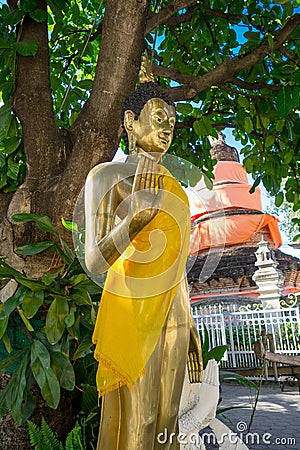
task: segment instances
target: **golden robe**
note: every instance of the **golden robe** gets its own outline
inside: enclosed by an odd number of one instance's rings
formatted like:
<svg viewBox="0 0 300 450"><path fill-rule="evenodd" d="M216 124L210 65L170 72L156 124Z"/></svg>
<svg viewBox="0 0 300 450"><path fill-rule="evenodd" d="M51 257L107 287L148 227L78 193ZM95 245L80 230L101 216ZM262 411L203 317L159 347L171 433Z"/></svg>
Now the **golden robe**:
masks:
<svg viewBox="0 0 300 450"><path fill-rule="evenodd" d="M188 289L184 272L189 243L190 219L188 200L182 188L166 169L160 166L158 171L164 175L164 191L162 205L158 214L135 238L127 249L109 270L103 292L93 338L96 345L95 357L99 362L97 377L97 386L99 394L104 396L98 446L98 450L144 450L178 448L176 441L171 435L175 429L188 352L190 325ZM165 432L166 428L168 441L163 445L159 442L165 438L160 434Z"/></svg>

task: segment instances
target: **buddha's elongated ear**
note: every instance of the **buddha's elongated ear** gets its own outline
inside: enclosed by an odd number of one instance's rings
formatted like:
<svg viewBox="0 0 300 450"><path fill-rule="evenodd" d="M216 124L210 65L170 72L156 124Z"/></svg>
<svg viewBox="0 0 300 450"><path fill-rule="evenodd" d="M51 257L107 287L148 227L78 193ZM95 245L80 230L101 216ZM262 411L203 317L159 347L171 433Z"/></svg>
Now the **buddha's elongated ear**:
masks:
<svg viewBox="0 0 300 450"><path fill-rule="evenodd" d="M133 123L135 119L133 111L129 110L126 110L124 114L124 126L127 132L128 133L133 131Z"/></svg>

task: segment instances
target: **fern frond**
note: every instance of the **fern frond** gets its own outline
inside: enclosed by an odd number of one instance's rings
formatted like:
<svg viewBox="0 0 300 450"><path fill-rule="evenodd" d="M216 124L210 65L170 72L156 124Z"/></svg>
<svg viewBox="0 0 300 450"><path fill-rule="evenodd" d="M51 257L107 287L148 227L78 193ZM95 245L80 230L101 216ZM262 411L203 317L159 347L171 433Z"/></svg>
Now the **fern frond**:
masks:
<svg viewBox="0 0 300 450"><path fill-rule="evenodd" d="M66 442L65 450L85 450L86 448L85 440L83 435L81 426L77 423L76 423L75 427L71 430L67 437Z"/></svg>
<svg viewBox="0 0 300 450"><path fill-rule="evenodd" d="M41 428L44 440L46 447L44 447L44 450L64 450L63 447L62 443L58 440L49 426L43 416L42 421Z"/></svg>
<svg viewBox="0 0 300 450"><path fill-rule="evenodd" d="M41 431L37 425L29 420L27 421L29 434L30 442L31 446L36 446L40 444L43 440L43 435Z"/></svg>

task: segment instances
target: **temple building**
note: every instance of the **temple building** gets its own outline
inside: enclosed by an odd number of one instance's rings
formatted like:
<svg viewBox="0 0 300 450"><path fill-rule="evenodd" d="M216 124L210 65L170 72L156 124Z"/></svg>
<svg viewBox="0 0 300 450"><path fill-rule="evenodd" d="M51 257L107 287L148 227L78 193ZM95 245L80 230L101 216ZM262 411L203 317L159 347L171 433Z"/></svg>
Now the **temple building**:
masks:
<svg viewBox="0 0 300 450"><path fill-rule="evenodd" d="M213 189L209 191L202 180L189 194L192 217L192 230L188 276L192 304L204 301L253 301L259 299L259 289L252 277L257 268L255 264L257 261L256 254L260 242L267 246L278 264L278 269L283 275L281 282L280 295L284 297L292 293L300 290L300 259L282 253L279 249L282 243L277 219L273 216L262 211L260 189L256 188L253 194L249 193L251 186L248 182L246 172L239 160L238 154L235 148L226 145L222 135L212 144L211 155L217 162L214 171Z"/></svg>

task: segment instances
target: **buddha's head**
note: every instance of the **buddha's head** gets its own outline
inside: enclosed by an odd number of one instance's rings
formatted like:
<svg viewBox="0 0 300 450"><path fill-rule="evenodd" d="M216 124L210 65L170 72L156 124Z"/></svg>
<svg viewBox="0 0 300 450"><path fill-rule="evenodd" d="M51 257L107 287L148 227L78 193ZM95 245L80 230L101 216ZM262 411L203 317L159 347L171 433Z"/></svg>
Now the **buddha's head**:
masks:
<svg viewBox="0 0 300 450"><path fill-rule="evenodd" d="M170 97L155 83L152 82L143 83L125 100L122 111L122 123L127 135L125 141L129 152L134 150L139 151L158 153L161 155L167 152L172 141L174 128L176 119L174 103Z"/></svg>

